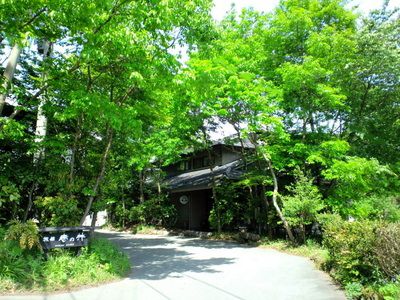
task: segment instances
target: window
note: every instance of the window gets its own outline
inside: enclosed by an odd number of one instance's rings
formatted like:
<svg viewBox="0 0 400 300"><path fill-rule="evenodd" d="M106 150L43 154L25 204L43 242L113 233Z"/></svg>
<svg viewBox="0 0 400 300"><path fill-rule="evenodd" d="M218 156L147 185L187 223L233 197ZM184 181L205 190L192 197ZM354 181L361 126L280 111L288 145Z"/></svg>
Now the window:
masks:
<svg viewBox="0 0 400 300"><path fill-rule="evenodd" d="M210 161L208 157L207 156L203 156L203 157L194 158L193 161L193 168L196 169L200 168L209 167L210 163Z"/></svg>
<svg viewBox="0 0 400 300"><path fill-rule="evenodd" d="M185 171L190 169L190 161L182 161L179 163L178 170L181 171Z"/></svg>
<svg viewBox="0 0 400 300"><path fill-rule="evenodd" d="M193 168L196 169L204 167L204 157L197 157L199 158L194 158L193 161Z"/></svg>

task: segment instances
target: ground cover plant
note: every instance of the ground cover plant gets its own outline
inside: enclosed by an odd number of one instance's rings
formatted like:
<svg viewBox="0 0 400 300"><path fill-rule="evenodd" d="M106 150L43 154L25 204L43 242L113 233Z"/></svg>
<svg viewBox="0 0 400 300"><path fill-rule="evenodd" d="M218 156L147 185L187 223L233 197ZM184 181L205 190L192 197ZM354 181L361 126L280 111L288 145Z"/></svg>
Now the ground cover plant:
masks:
<svg viewBox="0 0 400 300"><path fill-rule="evenodd" d="M287 240L270 240L266 238L261 240L257 244L261 247L270 248L295 255L302 256L306 257L310 259L315 263L316 267L323 270L325 266L329 259L329 254L328 250L319 243L312 240L308 240L302 245L294 245L287 242Z"/></svg>
<svg viewBox="0 0 400 300"><path fill-rule="evenodd" d="M27 247L21 247L19 240L11 239L3 239L8 236L5 230L1 228L0 253L0 294L9 294L21 292L45 292L60 291L72 288L81 287L87 285L95 285L124 277L130 271L130 265L128 257L117 248L114 244L103 238L93 238L89 246L83 249L80 255L76 257L75 252L61 249L56 249L50 252L46 261L42 252L37 246Z"/></svg>

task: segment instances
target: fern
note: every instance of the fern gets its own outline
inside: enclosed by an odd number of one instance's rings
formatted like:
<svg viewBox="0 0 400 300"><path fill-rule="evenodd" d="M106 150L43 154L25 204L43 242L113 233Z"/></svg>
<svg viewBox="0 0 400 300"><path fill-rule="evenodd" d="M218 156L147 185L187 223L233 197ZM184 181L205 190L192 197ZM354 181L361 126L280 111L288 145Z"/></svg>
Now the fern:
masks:
<svg viewBox="0 0 400 300"><path fill-rule="evenodd" d="M9 227L5 235L5 239L10 240L14 240L18 242L21 249L31 249L35 247L41 250L41 246L39 240L38 228L36 224L31 220L27 221L26 223L22 223L22 222L18 220L14 220L9 223Z"/></svg>

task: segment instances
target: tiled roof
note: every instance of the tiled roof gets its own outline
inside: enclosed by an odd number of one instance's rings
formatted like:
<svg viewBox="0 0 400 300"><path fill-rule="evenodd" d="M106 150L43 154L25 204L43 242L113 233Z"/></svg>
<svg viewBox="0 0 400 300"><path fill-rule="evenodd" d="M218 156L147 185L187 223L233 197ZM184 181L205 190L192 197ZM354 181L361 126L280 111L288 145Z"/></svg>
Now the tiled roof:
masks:
<svg viewBox="0 0 400 300"><path fill-rule="evenodd" d="M242 165L241 160L237 160L224 165L216 166L213 170L213 174L209 168L182 173L180 174L166 179L164 182L168 188L172 191L189 190L193 189L194 190L210 188L212 183L212 179L213 175L215 179L219 180L222 178L234 179L238 179L245 173L242 169Z"/></svg>

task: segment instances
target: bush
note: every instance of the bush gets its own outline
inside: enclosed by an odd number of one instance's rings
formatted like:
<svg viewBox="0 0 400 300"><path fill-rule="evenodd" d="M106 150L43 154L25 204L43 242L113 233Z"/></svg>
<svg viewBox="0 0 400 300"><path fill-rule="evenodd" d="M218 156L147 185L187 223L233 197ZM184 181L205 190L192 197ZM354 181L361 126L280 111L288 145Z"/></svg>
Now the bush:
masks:
<svg viewBox="0 0 400 300"><path fill-rule="evenodd" d="M324 229L324 239L323 243L327 248L330 255L330 259L328 265L334 278L345 285L356 282L365 283L372 282L379 279L380 275L374 251L375 241L375 233L378 223L369 221L358 221L352 222L342 221L333 217L330 221L325 220Z"/></svg>
<svg viewBox="0 0 400 300"><path fill-rule="evenodd" d="M15 280L21 280L25 275L25 263L22 258L23 254L23 250L19 247L17 241L2 241L0 244L0 273L1 278L7 278Z"/></svg>
<svg viewBox="0 0 400 300"><path fill-rule="evenodd" d="M143 224L159 226L166 226L168 227L174 225L176 218L176 209L174 205L166 202L166 200L154 198L156 199L151 199L144 202L131 208L129 214L129 221L134 224Z"/></svg>
<svg viewBox="0 0 400 300"><path fill-rule="evenodd" d="M400 277L397 283L393 283L387 284L383 286L381 286L378 290L378 291L381 297L386 300L396 300L400 299Z"/></svg>
<svg viewBox="0 0 400 300"><path fill-rule="evenodd" d="M45 224L47 226L76 226L79 224L81 213L80 209L78 207L78 201L73 198L66 199L60 196L53 197L38 197L35 201L35 203L40 212L40 220L41 224Z"/></svg>
<svg viewBox="0 0 400 300"><path fill-rule="evenodd" d="M322 196L317 187L313 185L313 179L306 176L297 168L295 171L296 182L291 185L287 188L291 195L281 197L283 205L283 209L282 211L288 222L292 226L299 227L301 234L301 241L303 244L306 240L306 231L305 226L311 224L317 220L317 217L320 212L325 206L322 200Z"/></svg>
<svg viewBox="0 0 400 300"><path fill-rule="evenodd" d="M336 215L326 216L322 217L324 228L324 244L329 252L330 256L327 266L330 269L332 276L345 286L346 292L349 299L384 299L391 300L400 299L400 284L399 280L400 268L400 223L386 223L375 221L366 221L366 220L351 222L344 221Z"/></svg>
<svg viewBox="0 0 400 300"><path fill-rule="evenodd" d="M388 277L393 279L400 275L400 222L394 223L383 226L377 229L376 236L376 242L374 252L379 263L379 265L382 270Z"/></svg>
<svg viewBox="0 0 400 300"><path fill-rule="evenodd" d="M398 179L396 174L388 166L380 164L378 160L355 157L348 157L345 161L337 160L333 162L332 166L323 172L325 179L332 180L333 185L328 196L327 201L334 210L344 217L352 216L358 219L379 219L395 221L400 219L399 204L396 198L398 194Z"/></svg>
<svg viewBox="0 0 400 300"><path fill-rule="evenodd" d="M353 283L348 283L345 287L345 293L347 298L350 299L356 299L360 297L362 295L363 291L363 287L360 283L356 282L351 282Z"/></svg>
<svg viewBox="0 0 400 300"><path fill-rule="evenodd" d="M45 286L55 288L62 288L65 286L71 287L105 281L124 276L129 271L129 261L126 255L121 252L112 244L108 240L102 239L94 239L88 249L84 249L81 255L77 257L66 251L60 251L56 254L51 256L44 266L43 271L45 278Z"/></svg>
<svg viewBox="0 0 400 300"><path fill-rule="evenodd" d="M94 253L97 257L99 262L104 265L107 265L108 271L119 276L124 276L129 271L130 267L129 259L126 254L122 252L114 245L106 239L94 239L91 243L89 249L89 253Z"/></svg>
<svg viewBox="0 0 400 300"><path fill-rule="evenodd" d="M240 189L238 189L236 184L233 184L227 181L223 181L221 185L217 187L216 191L217 197L213 202L213 206L210 212L209 219L210 227L215 230L223 230L227 231L234 230L237 226L245 224L246 222L247 209L246 204L243 200L240 193Z"/></svg>
<svg viewBox="0 0 400 300"><path fill-rule="evenodd" d="M16 241L0 241L0 293L9 292L15 290L30 290L51 291L90 284L100 283L122 277L129 271L130 267L128 257L120 251L117 247L107 240L103 239L93 239L88 248L83 248L81 256L76 256L66 249L55 249L50 252L49 258L46 262L39 251L25 250L21 249Z"/></svg>
<svg viewBox="0 0 400 300"><path fill-rule="evenodd" d="M15 216L21 197L20 192L16 184L12 182L6 177L0 175L0 223L9 220Z"/></svg>

